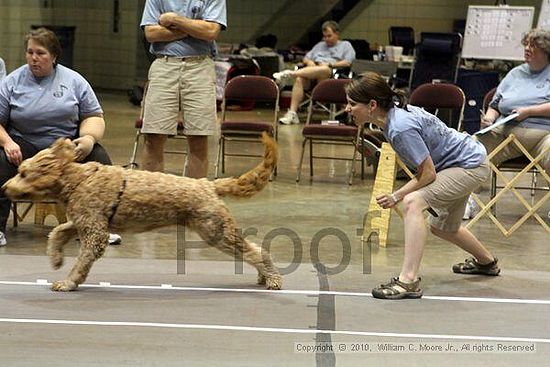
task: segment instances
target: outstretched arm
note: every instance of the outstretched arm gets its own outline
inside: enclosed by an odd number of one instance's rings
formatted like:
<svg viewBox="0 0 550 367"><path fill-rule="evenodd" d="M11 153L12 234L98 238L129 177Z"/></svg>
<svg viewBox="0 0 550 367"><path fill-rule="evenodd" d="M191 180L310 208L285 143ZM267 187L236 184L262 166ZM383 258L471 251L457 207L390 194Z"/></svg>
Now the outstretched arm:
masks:
<svg viewBox="0 0 550 367"><path fill-rule="evenodd" d="M436 179L436 170L432 159L429 155L418 167L416 176L413 178L405 185L393 193L383 194L376 198L378 204L384 208L384 209L393 207L408 194L428 185Z"/></svg>

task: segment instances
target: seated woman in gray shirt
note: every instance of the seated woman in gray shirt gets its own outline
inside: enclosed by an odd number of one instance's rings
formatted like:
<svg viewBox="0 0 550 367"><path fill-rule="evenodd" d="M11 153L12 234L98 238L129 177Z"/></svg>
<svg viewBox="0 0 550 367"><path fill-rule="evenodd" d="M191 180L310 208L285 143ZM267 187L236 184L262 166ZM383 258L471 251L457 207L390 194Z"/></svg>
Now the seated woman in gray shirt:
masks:
<svg viewBox="0 0 550 367"><path fill-rule="evenodd" d="M0 149L0 186L17 173L17 168L23 160L33 156L39 151L49 146L58 138L71 138L76 145L75 153L78 161L95 161L105 164L112 164L105 150L98 142L103 136L105 124L101 107L89 83L78 73L56 62L62 50L59 41L53 32L44 28L39 28L26 35L26 64L13 71L0 84ZM11 203L4 193L0 191L0 246L6 245L5 231ZM120 243L120 235L111 235L110 243Z"/></svg>
<svg viewBox="0 0 550 367"><path fill-rule="evenodd" d="M500 83L488 109L481 119L481 128L486 127L514 112L520 114L516 119L479 136L480 140L490 153L512 133L534 158L545 151L547 152L541 160L541 165L550 176L550 30L534 29L524 35L523 40L525 62L511 70ZM524 154L513 144L509 144L494 157L493 163L498 164L506 160L522 156Z"/></svg>
<svg viewBox="0 0 550 367"><path fill-rule="evenodd" d="M469 195L482 183L487 179L489 173L485 147L469 136L447 127L441 120L420 108L406 104L404 95L393 90L379 74L366 72L360 80L353 81L347 88L348 103L346 109L358 127L370 122L382 129L387 139L400 158L408 165L416 168L416 176L395 192L381 195L376 198L378 204L383 208L391 208L403 200L404 214L405 252L403 265L399 276L391 279L388 283L373 289L373 297L387 299L420 298L423 293L420 287L419 269L427 236L427 230L424 220L423 210L430 208L437 216L430 215L430 227L433 234L458 246L474 257L453 266L454 273L473 274L498 275L500 271L497 265L497 260L468 229L461 226L462 215Z"/></svg>

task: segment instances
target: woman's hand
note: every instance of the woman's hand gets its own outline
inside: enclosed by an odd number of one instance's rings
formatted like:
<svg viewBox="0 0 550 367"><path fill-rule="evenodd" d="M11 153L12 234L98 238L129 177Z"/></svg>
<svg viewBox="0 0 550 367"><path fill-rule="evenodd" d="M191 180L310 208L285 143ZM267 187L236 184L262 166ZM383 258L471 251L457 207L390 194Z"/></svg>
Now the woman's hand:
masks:
<svg viewBox="0 0 550 367"><path fill-rule="evenodd" d="M516 117L516 119L519 123L520 122L531 116L531 111L530 107L522 107L524 108L519 108L511 112L516 113L518 113L518 117Z"/></svg>
<svg viewBox="0 0 550 367"><path fill-rule="evenodd" d="M21 150L19 145L12 140L10 139L11 141L5 144L3 148L7 158L9 162L16 166L20 165L23 159Z"/></svg>
<svg viewBox="0 0 550 367"><path fill-rule="evenodd" d="M495 120L484 115L482 115L481 118L481 123L480 121L481 128L485 128L493 124Z"/></svg>
<svg viewBox="0 0 550 367"><path fill-rule="evenodd" d="M85 135L79 138L78 138L73 141L76 145L75 152L76 161L83 161L91 152L95 143L95 139L89 135Z"/></svg>
<svg viewBox="0 0 550 367"><path fill-rule="evenodd" d="M376 197L376 200L378 204L379 205L384 209L386 209L394 207L400 200L395 193L389 194L391 193L385 193L387 194L382 194Z"/></svg>
<svg viewBox="0 0 550 367"><path fill-rule="evenodd" d="M159 19L159 24L167 28L171 28L174 24L175 19L179 16L177 13L173 12L162 13Z"/></svg>

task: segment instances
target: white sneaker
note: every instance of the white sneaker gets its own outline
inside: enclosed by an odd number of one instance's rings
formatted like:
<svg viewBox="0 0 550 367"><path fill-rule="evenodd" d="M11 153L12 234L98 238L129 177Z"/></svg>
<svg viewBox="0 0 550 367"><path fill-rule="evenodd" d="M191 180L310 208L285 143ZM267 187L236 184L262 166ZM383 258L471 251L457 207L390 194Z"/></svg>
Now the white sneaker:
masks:
<svg viewBox="0 0 550 367"><path fill-rule="evenodd" d="M120 244L122 240L120 235L111 233L109 235L109 245L116 245Z"/></svg>
<svg viewBox="0 0 550 367"><path fill-rule="evenodd" d="M6 246L7 245L7 241L4 233L0 231L0 247Z"/></svg>
<svg viewBox="0 0 550 367"><path fill-rule="evenodd" d="M480 208L473 198L471 197L473 196L469 196L463 216L462 220L468 220L473 218L480 212Z"/></svg>
<svg viewBox="0 0 550 367"><path fill-rule="evenodd" d="M291 111L289 110L283 117L279 119L279 123L287 125L292 124L299 124L300 122L299 118L296 112L295 111Z"/></svg>
<svg viewBox="0 0 550 367"><path fill-rule="evenodd" d="M292 70L282 70L284 71L276 72L273 74L273 78L278 82L279 82L292 78Z"/></svg>

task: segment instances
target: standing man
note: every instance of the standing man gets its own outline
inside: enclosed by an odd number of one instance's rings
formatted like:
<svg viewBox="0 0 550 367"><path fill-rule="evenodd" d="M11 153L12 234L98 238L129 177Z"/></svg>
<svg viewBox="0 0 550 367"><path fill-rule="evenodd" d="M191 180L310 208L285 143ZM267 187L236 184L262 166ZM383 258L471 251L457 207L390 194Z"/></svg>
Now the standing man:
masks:
<svg viewBox="0 0 550 367"><path fill-rule="evenodd" d="M214 62L212 58L217 53L215 41L221 30L226 28L226 0L146 0L141 24L147 41L151 43L150 51L158 57L152 64L149 71L148 89L144 101L144 111L142 133L146 134L142 160L144 169L151 171L164 171L164 147L167 137L177 133L177 122L181 114L184 124L184 131L188 141L188 176L195 178L207 177L208 168L208 136L214 134L216 129L216 83Z"/></svg>

